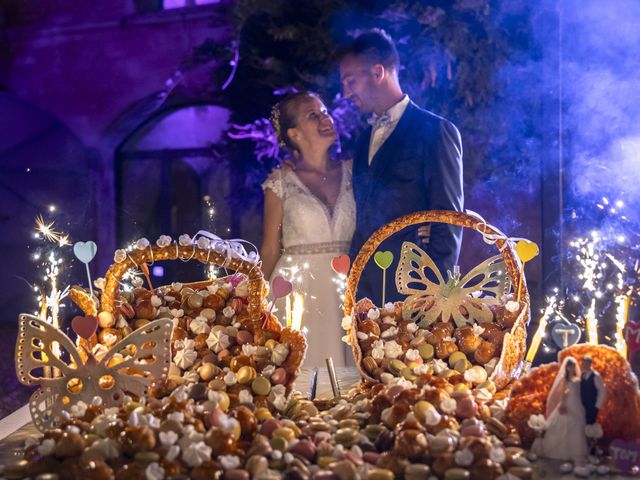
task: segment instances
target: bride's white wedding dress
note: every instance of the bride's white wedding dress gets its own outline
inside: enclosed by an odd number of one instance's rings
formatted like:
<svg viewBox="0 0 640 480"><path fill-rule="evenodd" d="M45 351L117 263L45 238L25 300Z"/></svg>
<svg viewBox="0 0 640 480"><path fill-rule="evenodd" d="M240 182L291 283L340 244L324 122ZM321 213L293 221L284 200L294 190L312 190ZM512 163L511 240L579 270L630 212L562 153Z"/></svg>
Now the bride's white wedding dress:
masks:
<svg viewBox="0 0 640 480"><path fill-rule="evenodd" d="M355 227L355 206L352 187L352 163L342 161L342 177L340 191L333 211L308 189L292 169L276 169L263 184L263 189L271 189L283 202L282 238L283 253L276 265L271 277L281 275L294 283L294 291L304 295L304 313L301 324L305 329L308 346L304 367L320 367L325 365L325 358L332 357L335 366L353 365L352 354L341 340L344 333L340 324L343 316L341 295L343 291L336 282L337 276L331 268L331 260L336 256L348 253L351 240ZM286 305L285 298L276 302L277 314L281 322L285 325ZM294 307L291 297L289 306Z"/></svg>
<svg viewBox="0 0 640 480"><path fill-rule="evenodd" d="M546 429L542 443L542 454L548 458L579 463L586 461L588 453L588 448L585 431L586 421L584 409L580 396L580 378L578 374L577 380L562 382L561 389L566 390L565 413L560 413L560 402L547 418Z"/></svg>

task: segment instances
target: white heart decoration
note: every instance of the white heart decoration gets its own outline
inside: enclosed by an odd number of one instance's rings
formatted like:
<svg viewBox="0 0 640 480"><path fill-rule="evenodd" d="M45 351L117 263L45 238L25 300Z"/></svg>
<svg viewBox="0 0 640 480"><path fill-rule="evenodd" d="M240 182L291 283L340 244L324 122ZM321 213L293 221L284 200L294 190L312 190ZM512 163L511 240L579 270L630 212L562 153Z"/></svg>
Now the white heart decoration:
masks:
<svg viewBox="0 0 640 480"><path fill-rule="evenodd" d="M74 255L83 263L88 264L95 256L97 252L97 247L96 243L92 241L86 242L75 242L73 249Z"/></svg>

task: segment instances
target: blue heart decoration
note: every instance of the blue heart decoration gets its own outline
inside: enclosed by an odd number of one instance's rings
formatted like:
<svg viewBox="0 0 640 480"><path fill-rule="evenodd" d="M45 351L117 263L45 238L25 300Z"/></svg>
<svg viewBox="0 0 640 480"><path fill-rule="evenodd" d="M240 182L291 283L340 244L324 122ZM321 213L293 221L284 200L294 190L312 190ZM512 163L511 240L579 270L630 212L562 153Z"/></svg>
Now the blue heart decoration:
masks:
<svg viewBox="0 0 640 480"><path fill-rule="evenodd" d="M73 247L73 251L75 256L83 263L88 264L95 256L97 252L97 246L95 242L91 241L85 242L76 242Z"/></svg>
<svg viewBox="0 0 640 480"><path fill-rule="evenodd" d="M578 325L565 321L558 321L553 323L551 330L551 336L555 344L562 349L577 344L580 340L582 332Z"/></svg>

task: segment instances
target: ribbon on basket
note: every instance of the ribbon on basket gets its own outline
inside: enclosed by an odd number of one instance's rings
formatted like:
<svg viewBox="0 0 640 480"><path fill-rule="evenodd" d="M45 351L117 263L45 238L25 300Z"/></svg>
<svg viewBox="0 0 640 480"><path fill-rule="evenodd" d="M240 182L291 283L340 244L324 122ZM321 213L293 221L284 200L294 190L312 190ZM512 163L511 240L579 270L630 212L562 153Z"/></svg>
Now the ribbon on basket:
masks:
<svg viewBox="0 0 640 480"><path fill-rule="evenodd" d="M538 255L539 251L539 247L534 242L522 237L509 237L496 227L487 223L485 219L479 214L467 208L466 213L480 221L474 227L482 236L485 243L491 245L496 244L498 240L504 241L503 245L499 248L500 253L509 245L518 254L514 256L522 272L520 276L516 292L516 301L520 301L522 278L524 271L524 265ZM488 227L496 233L489 233L485 231Z"/></svg>
<svg viewBox="0 0 640 480"><path fill-rule="evenodd" d="M239 239L233 239L225 240L210 232L204 230L200 230L192 237L192 243L197 245L200 239L206 239L210 242L208 246L218 253L226 255L227 259L225 263L229 264L233 258L256 264L260 259L257 247L247 240ZM245 244L253 249L248 252L245 248Z"/></svg>
<svg viewBox="0 0 640 480"><path fill-rule="evenodd" d="M469 209L465 209L465 213L477 219L478 223L475 225L475 229L481 234L485 243L489 245L494 245L500 239L506 242L499 248L500 253L505 249L508 243L515 250L516 243L522 241L532 243L529 239L522 237L510 237L505 234L499 229L493 225L486 222L486 220L479 214ZM489 233L485 231L488 227L497 233ZM521 261L519 257L515 256L518 261L521 266Z"/></svg>

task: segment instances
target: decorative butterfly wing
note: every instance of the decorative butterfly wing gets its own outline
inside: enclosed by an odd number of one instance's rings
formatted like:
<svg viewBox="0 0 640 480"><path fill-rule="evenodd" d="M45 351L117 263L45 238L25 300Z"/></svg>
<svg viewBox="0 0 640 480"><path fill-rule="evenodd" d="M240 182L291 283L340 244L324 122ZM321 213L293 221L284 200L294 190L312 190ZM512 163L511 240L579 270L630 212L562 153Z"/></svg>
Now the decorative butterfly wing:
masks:
<svg viewBox="0 0 640 480"><path fill-rule="evenodd" d="M95 367L96 388L101 397L105 398L107 404L117 404L125 394L130 393L142 397L146 392L148 387L168 374L171 360L171 338L173 327L173 319L160 319L149 323L139 328L113 346ZM124 352L126 357L115 356Z"/></svg>
<svg viewBox="0 0 640 480"><path fill-rule="evenodd" d="M509 281L503 259L499 255L488 259L470 271L462 280L451 279L446 283L435 263L428 254L414 244L406 241L402 247L402 252L396 275L396 282L399 293L410 295L405 301L403 307L403 318L418 322L422 327L426 327L438 320L445 322L453 319L458 327L467 323L491 321L492 313L487 305L499 303L502 295L508 290ZM438 280L436 284L426 276L427 270ZM485 296L474 296L480 294Z"/></svg>
<svg viewBox="0 0 640 480"><path fill-rule="evenodd" d="M438 296L442 286L446 284L439 270L429 255L412 242L403 242L400 259L396 273L396 285L399 293L411 296L405 299L403 306L403 317L415 322L420 321L422 325L426 326L434 322L442 314L441 305L436 304L435 300ZM426 271L430 272L437 280L437 284L428 278Z"/></svg>
<svg viewBox="0 0 640 480"><path fill-rule="evenodd" d="M88 372L80 357L73 342L61 331L37 317L22 313L19 317L19 330L15 353L17 378L25 385L37 385L41 387L31 397L29 407L34 423L38 429L43 430L58 424L63 409L79 400L87 384L81 380L88 377ZM58 376L47 379L46 372L55 372Z"/></svg>
<svg viewBox="0 0 640 480"><path fill-rule="evenodd" d="M474 268L461 279L451 290L448 297L451 308L450 314L457 326L475 322L481 323L493 321L493 313L488 305L500 304L502 296L508 292L510 286L510 282L503 258L498 255L486 260Z"/></svg>
<svg viewBox="0 0 640 480"><path fill-rule="evenodd" d="M140 328L119 342L97 363L91 355L85 364L72 341L63 333L46 322L34 316L24 314L20 316L18 341L16 345L16 370L19 380L26 385L41 385L39 389L31 396L30 409L35 426L41 430L57 426L61 419L62 411L81 401L89 404L95 396L100 396L106 405L117 405L126 394L144 395L147 387L167 373L170 365L170 341L173 324L171 319L156 320ZM46 378L46 369L57 369L58 377ZM129 352L127 357L115 357L120 352Z"/></svg>

